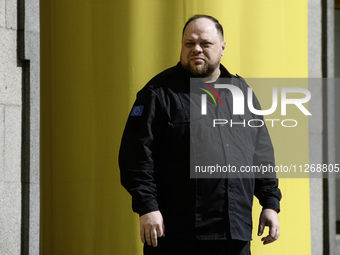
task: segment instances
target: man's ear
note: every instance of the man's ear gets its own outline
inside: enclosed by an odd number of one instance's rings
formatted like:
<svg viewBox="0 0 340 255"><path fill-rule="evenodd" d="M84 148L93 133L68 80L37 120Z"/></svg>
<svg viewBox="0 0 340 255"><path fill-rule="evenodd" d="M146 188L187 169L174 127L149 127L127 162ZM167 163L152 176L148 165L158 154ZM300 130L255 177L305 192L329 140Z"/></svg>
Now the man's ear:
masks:
<svg viewBox="0 0 340 255"><path fill-rule="evenodd" d="M222 46L222 52L221 56L223 56L225 51L226 45L226 41L223 41Z"/></svg>

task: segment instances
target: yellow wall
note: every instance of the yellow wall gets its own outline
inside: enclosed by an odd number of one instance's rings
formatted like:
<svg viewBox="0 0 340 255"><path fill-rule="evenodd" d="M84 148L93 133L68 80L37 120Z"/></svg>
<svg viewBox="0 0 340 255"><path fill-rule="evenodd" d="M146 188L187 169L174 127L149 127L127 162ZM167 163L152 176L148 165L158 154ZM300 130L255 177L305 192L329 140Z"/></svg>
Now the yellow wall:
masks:
<svg viewBox="0 0 340 255"><path fill-rule="evenodd" d="M181 31L186 19L197 13L209 14L219 18L225 29L228 50L222 61L232 73L237 73L245 77L307 77L307 1L285 0L274 1L262 0L257 1L207 0L188 1L178 0L115 1L93 0L50 0L41 2L41 73L41 114L42 118L41 171L42 202L41 221L41 254L141 254L141 246L138 236L138 217L131 211L131 200L128 194L120 185L117 157L121 136L129 110L135 98L135 93L153 76L160 71L175 64L179 59ZM256 232L260 208L256 200L254 214L254 232L252 246L253 254L310 254L309 203L309 179L281 179L280 186L283 194L281 220L281 237L277 242L268 246L262 246ZM288 140L279 129L270 129L276 152L278 163L308 162L308 127L306 123L294 132L290 131ZM261 88L254 88L264 105L269 100L261 95Z"/></svg>

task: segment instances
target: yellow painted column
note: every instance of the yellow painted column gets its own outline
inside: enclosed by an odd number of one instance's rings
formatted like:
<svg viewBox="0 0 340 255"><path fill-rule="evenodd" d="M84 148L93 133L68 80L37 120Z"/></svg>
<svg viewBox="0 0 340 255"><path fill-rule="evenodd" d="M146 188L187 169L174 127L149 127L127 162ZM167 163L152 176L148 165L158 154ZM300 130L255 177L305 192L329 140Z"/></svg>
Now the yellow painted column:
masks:
<svg viewBox="0 0 340 255"><path fill-rule="evenodd" d="M227 43L227 50L222 62L230 71L245 77L307 77L308 66L307 51L307 0L247 1L170 0L166 1L152 0L109 1L99 0L48 0L41 2L41 33L42 57L41 62L42 142L41 183L42 189L41 254L142 254L139 236L138 216L132 212L130 195L121 187L117 158L123 128L137 91L153 76L166 68L176 64L179 59L182 27L188 18L198 12L215 16L224 26ZM263 247L256 235L260 207L255 199L254 206L254 229L252 247L253 254L310 254L309 189L309 179L282 179L279 184L283 194L281 219L281 237L276 243ZM281 164L308 161L308 125L304 122L299 129L283 137L281 129L269 129L274 144L277 163ZM263 105L269 105L270 101L260 87L254 88ZM291 148L298 145L298 153Z"/></svg>

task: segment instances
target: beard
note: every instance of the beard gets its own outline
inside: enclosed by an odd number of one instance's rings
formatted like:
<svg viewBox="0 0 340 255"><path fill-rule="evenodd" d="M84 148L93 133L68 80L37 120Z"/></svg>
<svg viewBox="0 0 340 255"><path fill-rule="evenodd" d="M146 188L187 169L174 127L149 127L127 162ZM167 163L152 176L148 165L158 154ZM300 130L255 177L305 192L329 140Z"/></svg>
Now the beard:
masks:
<svg viewBox="0 0 340 255"><path fill-rule="evenodd" d="M208 77L214 72L217 67L208 63L207 64L205 61L203 65L191 65L189 60L189 62L185 65L182 64L183 68L188 72L191 77L199 78L203 78Z"/></svg>

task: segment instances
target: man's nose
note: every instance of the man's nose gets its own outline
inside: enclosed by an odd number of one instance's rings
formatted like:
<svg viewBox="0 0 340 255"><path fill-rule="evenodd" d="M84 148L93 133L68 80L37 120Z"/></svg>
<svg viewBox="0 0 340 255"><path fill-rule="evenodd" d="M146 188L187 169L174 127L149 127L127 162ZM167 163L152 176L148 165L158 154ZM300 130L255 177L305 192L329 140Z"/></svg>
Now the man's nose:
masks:
<svg viewBox="0 0 340 255"><path fill-rule="evenodd" d="M200 53L203 51L202 46L201 48L200 44L197 43L194 47L194 49L193 50L195 54Z"/></svg>

